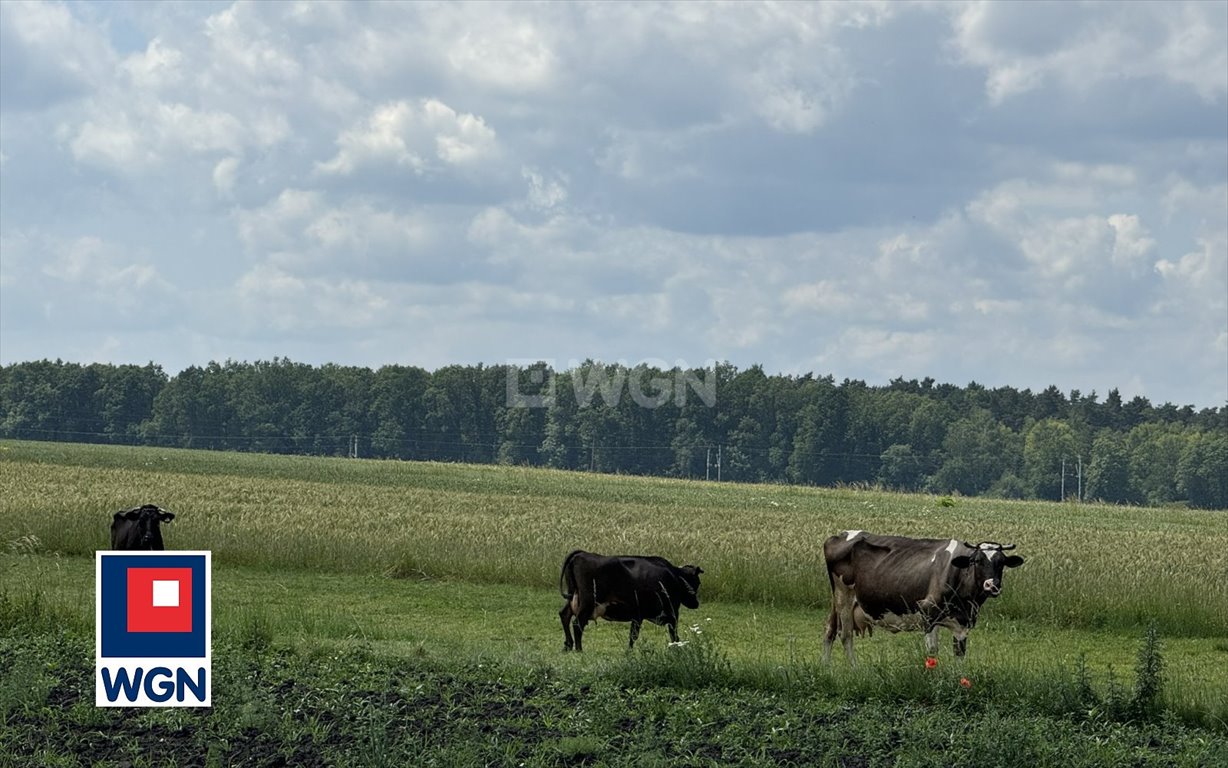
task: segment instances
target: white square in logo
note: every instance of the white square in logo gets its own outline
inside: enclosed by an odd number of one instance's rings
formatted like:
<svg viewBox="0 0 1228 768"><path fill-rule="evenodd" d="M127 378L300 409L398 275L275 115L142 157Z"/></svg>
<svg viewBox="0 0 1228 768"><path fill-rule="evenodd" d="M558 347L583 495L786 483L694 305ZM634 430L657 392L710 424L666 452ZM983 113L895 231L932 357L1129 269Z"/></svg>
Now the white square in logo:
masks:
<svg viewBox="0 0 1228 768"><path fill-rule="evenodd" d="M154 580L152 583L152 607L179 607L179 582L172 580Z"/></svg>

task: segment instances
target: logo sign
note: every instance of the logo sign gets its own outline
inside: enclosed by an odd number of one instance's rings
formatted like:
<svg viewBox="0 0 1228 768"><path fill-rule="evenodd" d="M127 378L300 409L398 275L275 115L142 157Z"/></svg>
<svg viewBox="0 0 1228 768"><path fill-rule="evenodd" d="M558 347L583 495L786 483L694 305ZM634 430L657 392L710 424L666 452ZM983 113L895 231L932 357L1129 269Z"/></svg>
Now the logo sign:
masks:
<svg viewBox="0 0 1228 768"><path fill-rule="evenodd" d="M97 551L96 562L96 705L155 707L211 706L211 553L206 551L145 552Z"/></svg>

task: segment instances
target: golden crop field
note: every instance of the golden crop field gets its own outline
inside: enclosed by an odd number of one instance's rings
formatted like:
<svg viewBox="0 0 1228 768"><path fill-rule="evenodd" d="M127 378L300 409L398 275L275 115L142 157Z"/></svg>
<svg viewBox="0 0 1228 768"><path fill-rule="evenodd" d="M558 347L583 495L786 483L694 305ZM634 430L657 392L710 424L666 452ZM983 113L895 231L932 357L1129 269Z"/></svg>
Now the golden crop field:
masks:
<svg viewBox="0 0 1228 768"><path fill-rule="evenodd" d="M1166 645L1167 699L1177 710L1214 721L1228 714L1228 514L1220 512L933 497L862 490L698 482L498 466L376 461L26 442L0 442L0 595L29 595L87 625L92 622L93 551L107 548L113 512L150 502L178 515L163 531L168 548L212 550L217 577L215 621L220 638L253 631L308 646L362 639L390 653L525 659L564 669L587 669L592 653L583 662L562 656L557 591L560 560L575 547L603 553L655 554L704 567L701 611L684 616L717 636L721 652L753 669L776 670L816 663L829 599L821 548L826 537L846 529L1015 543L1026 564L1007 573L1003 596L989 604L970 641L969 669L1007 681L1041 680L1085 661L1101 689L1132 668L1140 639L1153 624ZM923 645L915 633L877 634L857 651L865 663L893 676L912 666ZM625 648L625 626L602 623L594 649L599 655ZM272 604L260 597L269 583L279 591ZM646 643L659 643L657 631L645 629Z"/></svg>
<svg viewBox="0 0 1228 768"><path fill-rule="evenodd" d="M1154 620L1165 636L1228 637L1228 513L1210 511L1002 501L769 485L745 485L602 475L513 467L352 460L6 441L0 445L0 544L13 548L80 556L108 546L110 516L119 509L154 502L179 514L164 532L170 548L212 550L216 563L273 568L459 579L472 583L554 587L563 555L575 547L606 553L652 553L703 566L705 599L825 609L829 598L820 550L826 537L845 529L1016 543L1027 564L1008 573L1004 595L993 606L994 615L1059 627L1140 630Z"/></svg>

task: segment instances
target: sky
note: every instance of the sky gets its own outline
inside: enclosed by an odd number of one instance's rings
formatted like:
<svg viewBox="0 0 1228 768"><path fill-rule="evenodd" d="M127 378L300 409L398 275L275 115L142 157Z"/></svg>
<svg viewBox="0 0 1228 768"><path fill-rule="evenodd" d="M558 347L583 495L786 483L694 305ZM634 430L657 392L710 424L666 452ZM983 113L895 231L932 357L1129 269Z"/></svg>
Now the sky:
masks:
<svg viewBox="0 0 1228 768"><path fill-rule="evenodd" d="M897 378L1108 394L1211 408L1228 404L1228 2L1096 3L343 3L70 3L0 2L0 364L43 359L160 365L170 374L212 361L273 359L365 366L548 362L562 370L587 359L697 368L720 360L773 373L830 375L880 385Z"/></svg>

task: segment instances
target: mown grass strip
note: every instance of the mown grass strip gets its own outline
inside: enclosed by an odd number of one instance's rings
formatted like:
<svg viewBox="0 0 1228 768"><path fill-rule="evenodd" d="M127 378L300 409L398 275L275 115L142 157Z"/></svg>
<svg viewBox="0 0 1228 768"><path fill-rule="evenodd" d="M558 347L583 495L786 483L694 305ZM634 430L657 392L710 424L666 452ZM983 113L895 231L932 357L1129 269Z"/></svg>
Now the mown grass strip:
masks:
<svg viewBox="0 0 1228 768"><path fill-rule="evenodd" d="M293 647L310 653L324 649L344 654L361 647L387 657L447 665L458 663L519 666L584 677L614 671L615 678L667 679L666 670L676 666L679 675L712 676L712 657L696 667L691 657L668 648L664 629L645 625L631 668L625 666L628 625L600 621L591 626L586 654L564 654L557 611L561 601L552 590L511 585L482 585L459 581L427 581L371 575L216 566L214 578L214 636L222 643L241 648ZM893 692L910 699L925 691L916 685L940 677L950 683L967 676L973 685L958 695L973 699L1019 698L1032 710L1050 700L1066 702L1078 669L1085 668L1088 684L1097 697L1108 696L1111 679L1130 689L1142 634L1033 627L1025 622L987 617L972 634L967 661L956 664L948 644L941 649L938 673L925 669L922 638L912 633L879 633L858 643L860 670L850 670L839 651L830 668L819 663L823 614L813 609L706 600L698 611L684 611L680 631L688 645L715 651L729 666L715 677L730 685L774 690L801 682L846 696L873 698ZM44 631L65 627L89 634L93 623L93 561L87 558L62 558L34 555L0 555L0 601L33 630ZM1191 723L1228 722L1228 651L1218 639L1160 636L1165 659L1163 697L1165 707Z"/></svg>

